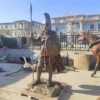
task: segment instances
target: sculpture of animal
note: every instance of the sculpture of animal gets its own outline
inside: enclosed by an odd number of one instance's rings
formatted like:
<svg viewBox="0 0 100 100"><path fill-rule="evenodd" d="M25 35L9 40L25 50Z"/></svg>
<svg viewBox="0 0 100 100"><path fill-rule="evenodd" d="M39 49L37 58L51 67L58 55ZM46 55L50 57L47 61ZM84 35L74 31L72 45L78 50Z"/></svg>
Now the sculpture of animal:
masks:
<svg viewBox="0 0 100 100"><path fill-rule="evenodd" d="M78 40L79 41L85 41L85 40L90 44L89 49L91 48L92 52L92 54L96 57L96 61L95 68L93 74L91 74L92 78L96 73L98 68L98 66L100 62L100 43L96 42L98 43L94 43L96 41L99 39L100 39L100 37L97 36L92 34L85 34L81 36L80 36ZM93 42L95 45L92 44Z"/></svg>

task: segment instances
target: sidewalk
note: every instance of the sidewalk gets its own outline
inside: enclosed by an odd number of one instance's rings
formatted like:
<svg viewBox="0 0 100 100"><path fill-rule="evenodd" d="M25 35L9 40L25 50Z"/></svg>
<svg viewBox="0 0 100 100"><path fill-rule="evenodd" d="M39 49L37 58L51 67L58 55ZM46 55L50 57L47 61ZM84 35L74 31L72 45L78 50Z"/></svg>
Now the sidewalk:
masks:
<svg viewBox="0 0 100 100"><path fill-rule="evenodd" d="M94 78L90 77L90 76L92 72L93 71L77 71L75 72L71 71L67 72L69 73L54 74L53 76L53 80L56 80L60 82L64 82L68 84L67 88L64 93L61 99L62 100L96 100L100 95L100 71L98 71ZM30 100L29 98L20 96L20 91L21 91L25 88L26 88L28 83L32 82L32 73L30 72L26 72L22 71L18 73L13 76L6 77L0 76L0 100ZM13 69L18 69L18 66L20 69L21 65L19 64L7 64L3 63L5 64L0 64L0 68L2 66L11 66L11 71L12 69L13 66L15 68ZM44 78L48 78L48 73L43 73L42 76ZM36 73L34 74L35 76L36 78Z"/></svg>

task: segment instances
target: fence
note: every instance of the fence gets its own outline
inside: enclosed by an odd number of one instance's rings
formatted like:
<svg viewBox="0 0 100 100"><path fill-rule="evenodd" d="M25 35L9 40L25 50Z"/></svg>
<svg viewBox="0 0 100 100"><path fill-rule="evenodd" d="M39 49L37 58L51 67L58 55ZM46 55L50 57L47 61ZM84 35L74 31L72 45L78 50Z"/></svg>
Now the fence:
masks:
<svg viewBox="0 0 100 100"><path fill-rule="evenodd" d="M87 49L89 45L87 42L88 41L82 41L78 42L78 39L80 35L63 35L59 36L59 37L61 44L62 49L70 50L75 51L82 51L87 50ZM30 43L31 45L30 40L30 38L20 37L15 37L17 38L13 37L2 37L1 35L0 40L0 47L5 46L7 46L9 48L18 48L16 49L21 48L30 48L31 47ZM39 49L41 48L41 42L35 42L37 43L33 43L34 48ZM98 35L97 33L96 35Z"/></svg>
<svg viewBox="0 0 100 100"><path fill-rule="evenodd" d="M71 50L74 51L78 51L87 50L88 46L89 45L87 41L82 41L78 42L78 39L80 35L62 35L64 36L60 36L60 40L62 48L63 49Z"/></svg>
<svg viewBox="0 0 100 100"><path fill-rule="evenodd" d="M63 35L59 37L60 39L61 44L62 48L63 49L75 51L86 51L88 49L89 43L86 41L78 41L78 38L82 35ZM96 36L100 37L100 34L95 34Z"/></svg>
<svg viewBox="0 0 100 100"><path fill-rule="evenodd" d="M10 37L0 36L0 48L4 47L2 46L7 46L8 48L15 49L21 49L26 48L24 49L29 48L31 47L31 41L29 37ZM35 42L37 43L33 43L33 45L37 50L37 48L40 49L41 47L41 42Z"/></svg>

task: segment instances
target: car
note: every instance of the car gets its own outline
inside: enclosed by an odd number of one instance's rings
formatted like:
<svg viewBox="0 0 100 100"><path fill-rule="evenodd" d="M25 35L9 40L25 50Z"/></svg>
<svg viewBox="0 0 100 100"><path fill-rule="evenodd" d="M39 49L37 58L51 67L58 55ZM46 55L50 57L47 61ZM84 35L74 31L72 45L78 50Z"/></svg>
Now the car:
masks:
<svg viewBox="0 0 100 100"><path fill-rule="evenodd" d="M32 63L34 66L36 67L34 67L36 72L37 68L38 58L39 57L36 53L31 51L32 50L26 49L9 49L5 50L1 49L0 52L0 56L2 60L0 60L1 62L14 63L19 63L23 64L24 67L31 67Z"/></svg>

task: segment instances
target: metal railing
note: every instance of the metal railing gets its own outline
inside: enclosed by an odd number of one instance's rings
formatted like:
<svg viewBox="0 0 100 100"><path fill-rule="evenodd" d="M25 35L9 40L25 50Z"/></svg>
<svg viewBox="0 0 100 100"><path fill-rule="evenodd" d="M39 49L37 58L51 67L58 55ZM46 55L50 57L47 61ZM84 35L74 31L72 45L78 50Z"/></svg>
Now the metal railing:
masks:
<svg viewBox="0 0 100 100"><path fill-rule="evenodd" d="M89 45L87 41L82 41L78 42L78 39L80 35L63 35L59 36L59 37L61 44L62 49L64 49L74 51L86 51L87 50ZM18 48L16 49L20 48L18 49L25 48L31 48L31 43L30 45L31 41L30 43L30 38L26 37L15 37L17 38L13 37L3 37L5 36L2 37L1 35L0 40L0 48L3 46L7 46L9 48ZM37 43L33 43L34 49L40 49L41 47L41 42L35 42ZM98 36L100 36L100 34L95 34Z"/></svg>
<svg viewBox="0 0 100 100"><path fill-rule="evenodd" d="M60 36L60 40L62 48L63 49L71 50L74 51L78 51L87 50L89 44L85 41L82 41L78 42L79 35L62 35L64 36Z"/></svg>

